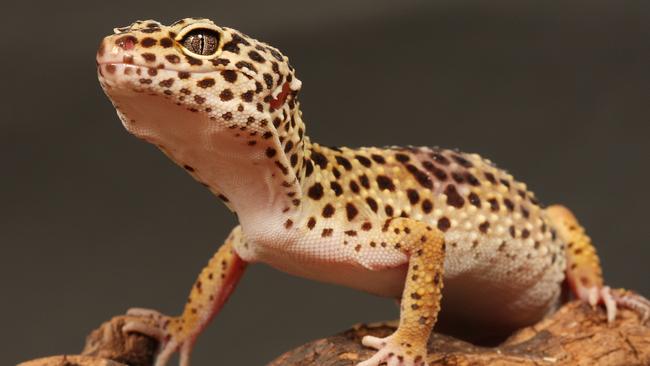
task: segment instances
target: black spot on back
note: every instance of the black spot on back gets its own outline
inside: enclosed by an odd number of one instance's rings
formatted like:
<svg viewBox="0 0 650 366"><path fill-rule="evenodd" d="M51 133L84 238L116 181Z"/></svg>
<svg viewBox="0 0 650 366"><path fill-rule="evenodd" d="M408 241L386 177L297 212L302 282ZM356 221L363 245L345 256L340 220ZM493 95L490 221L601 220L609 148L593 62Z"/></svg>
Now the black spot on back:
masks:
<svg viewBox="0 0 650 366"><path fill-rule="evenodd" d="M340 196L343 192L343 188L341 186L338 182L332 181L330 184L331 189L333 190L336 196Z"/></svg>
<svg viewBox="0 0 650 366"><path fill-rule="evenodd" d="M463 207L464 203L464 199L460 196L456 189L456 186L452 184L448 184L444 192L447 197L447 204L448 204L457 208L459 208Z"/></svg>
<svg viewBox="0 0 650 366"><path fill-rule="evenodd" d="M354 204L352 203L347 203L346 206L346 213L348 221L352 221L358 214L358 210Z"/></svg>
<svg viewBox="0 0 650 366"><path fill-rule="evenodd" d="M430 178L427 174L420 170L415 166L411 164L407 164L406 167L408 171L412 174L418 183L422 186L426 188L431 189L433 188L433 183Z"/></svg>
<svg viewBox="0 0 650 366"><path fill-rule="evenodd" d="M328 161L326 157L322 154L318 152L313 151L310 157L313 162L317 164L320 168L324 169L328 166Z"/></svg>
<svg viewBox="0 0 650 366"><path fill-rule="evenodd" d="M349 160L344 157L340 156L336 156L335 158L338 164L339 163L341 165L348 171L352 170L352 166Z"/></svg>
<svg viewBox="0 0 650 366"><path fill-rule="evenodd" d="M311 198L315 200L319 200L322 198L323 194L323 188L321 184L319 183L315 183L315 184L311 186L308 190L308 196Z"/></svg>
<svg viewBox="0 0 650 366"><path fill-rule="evenodd" d="M376 178L378 185L378 186L381 190L385 190L386 189L390 191L394 191L395 187L392 181L392 179L384 175L380 175Z"/></svg>
<svg viewBox="0 0 650 366"><path fill-rule="evenodd" d="M377 203L373 198L369 197L367 197L366 200L366 202L373 212L377 212L378 208L378 204Z"/></svg>
<svg viewBox="0 0 650 366"><path fill-rule="evenodd" d="M329 203L325 205L322 211L322 216L326 218L328 218L332 216L335 212L335 211L334 207L330 204Z"/></svg>
<svg viewBox="0 0 650 366"><path fill-rule="evenodd" d="M413 204L413 205L418 203L420 198L419 193L414 189L408 189L407 192L407 196L409 200L410 203Z"/></svg>
<svg viewBox="0 0 650 366"><path fill-rule="evenodd" d="M437 226L440 231L445 232L450 228L451 225L450 220L446 217L441 217L438 221Z"/></svg>
<svg viewBox="0 0 650 366"><path fill-rule="evenodd" d="M383 156L376 154L372 154L371 156L372 160L373 160L377 163L381 164L385 164L386 162Z"/></svg>
<svg viewBox="0 0 650 366"><path fill-rule="evenodd" d="M364 156L360 155L356 155L355 157L362 165L366 167L370 167L372 163L371 164L371 160Z"/></svg>

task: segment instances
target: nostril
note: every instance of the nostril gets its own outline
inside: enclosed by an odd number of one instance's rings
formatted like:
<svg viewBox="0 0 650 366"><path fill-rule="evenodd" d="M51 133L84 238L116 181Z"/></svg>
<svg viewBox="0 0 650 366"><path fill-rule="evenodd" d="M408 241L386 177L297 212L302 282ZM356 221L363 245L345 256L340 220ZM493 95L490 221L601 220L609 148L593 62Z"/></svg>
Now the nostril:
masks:
<svg viewBox="0 0 650 366"><path fill-rule="evenodd" d="M130 50L134 48L138 41L136 37L132 36L128 35L130 36L125 36L118 38L115 42L116 45L121 48L125 50Z"/></svg>

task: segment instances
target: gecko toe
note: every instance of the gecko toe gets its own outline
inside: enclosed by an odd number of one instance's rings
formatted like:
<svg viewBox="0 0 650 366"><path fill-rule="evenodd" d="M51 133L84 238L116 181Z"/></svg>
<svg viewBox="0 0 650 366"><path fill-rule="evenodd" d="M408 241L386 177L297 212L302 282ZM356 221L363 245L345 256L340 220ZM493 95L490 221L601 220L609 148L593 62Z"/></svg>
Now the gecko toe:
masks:
<svg viewBox="0 0 650 366"><path fill-rule="evenodd" d="M378 366L383 363L389 366L428 366L425 360L426 356L426 347L422 345L414 347L411 345L405 347L403 342L398 342L396 336L392 335L384 338L380 338L372 336L366 336L362 339L362 343L366 346L378 349L378 351L369 359L356 365L359 366Z"/></svg>
<svg viewBox="0 0 650 366"><path fill-rule="evenodd" d="M402 362L397 358L396 358L393 357L388 360L387 366L402 366Z"/></svg>
<svg viewBox="0 0 650 366"><path fill-rule="evenodd" d="M127 321L121 330L126 333L139 333L155 339L159 342L159 349L156 357L155 366L166 366L175 352L179 351L180 361L180 366L190 366L190 356L194 345L195 337L189 333L184 331L181 323L180 318L167 316L155 310L136 308L128 310L127 315L135 317Z"/></svg>
<svg viewBox="0 0 650 366"><path fill-rule="evenodd" d="M643 296L632 291L621 289L613 290L611 294L613 300L619 305L626 308L630 309L634 311L639 315L641 319L641 323L644 324L650 319L650 300L649 300Z"/></svg>
<svg viewBox="0 0 650 366"><path fill-rule="evenodd" d="M389 353L387 349L382 349L377 352L369 359L359 363L355 366L378 366L383 362L389 357Z"/></svg>
<svg viewBox="0 0 650 366"><path fill-rule="evenodd" d="M163 317L164 315L158 311L156 310L144 308L131 308L127 310L126 314L130 316L134 316L146 318L159 319Z"/></svg>
<svg viewBox="0 0 650 366"><path fill-rule="evenodd" d="M605 306L606 310L608 323L612 323L615 320L617 312L617 304L611 293L610 288L607 286L601 288L599 292L599 296Z"/></svg>
<svg viewBox="0 0 650 366"><path fill-rule="evenodd" d="M164 341L165 334L163 330L155 324L146 322L142 320L136 321L127 321L122 328L123 333L139 333L155 339L160 342Z"/></svg>
<svg viewBox="0 0 650 366"><path fill-rule="evenodd" d="M373 348L378 349L382 348L385 344L385 342L384 338L381 338L373 336L364 336L362 339L362 343L364 346Z"/></svg>

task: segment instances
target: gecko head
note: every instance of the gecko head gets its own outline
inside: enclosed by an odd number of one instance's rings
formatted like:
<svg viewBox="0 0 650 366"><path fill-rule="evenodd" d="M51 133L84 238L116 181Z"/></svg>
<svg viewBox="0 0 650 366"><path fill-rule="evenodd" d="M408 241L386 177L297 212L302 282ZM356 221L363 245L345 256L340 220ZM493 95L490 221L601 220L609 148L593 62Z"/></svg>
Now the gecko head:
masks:
<svg viewBox="0 0 650 366"><path fill-rule="evenodd" d="M285 119L296 106L296 97L301 85L286 57L276 49L230 28L218 26L208 19L186 18L167 26L152 20L138 21L129 26L115 29L113 34L103 39L96 56L100 84L115 107L121 120L129 132L161 147L168 153L182 146L200 146L206 149L214 148L227 135L229 143L254 146L253 140L277 136L278 120ZM174 157L178 163L183 157Z"/></svg>

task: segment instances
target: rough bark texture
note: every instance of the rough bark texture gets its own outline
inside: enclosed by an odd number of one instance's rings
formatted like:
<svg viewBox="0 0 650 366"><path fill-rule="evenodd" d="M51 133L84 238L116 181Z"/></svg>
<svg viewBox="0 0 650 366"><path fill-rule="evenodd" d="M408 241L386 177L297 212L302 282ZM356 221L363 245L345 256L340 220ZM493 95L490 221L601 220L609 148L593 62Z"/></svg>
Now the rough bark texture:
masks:
<svg viewBox="0 0 650 366"><path fill-rule="evenodd" d="M80 355L64 355L42 358L19 364L18 366L133 366L152 366L158 345L158 341L139 334L124 334L121 329L130 316L116 316L96 329L87 336L85 346Z"/></svg>
<svg viewBox="0 0 650 366"><path fill-rule="evenodd" d="M650 326L640 324L639 317L634 312L623 309L613 324L607 324L604 311L600 309L594 310L579 302L572 302L562 307L557 313L533 326L519 330L499 346L494 348L478 347L457 339L439 334L433 334L429 346L429 365L488 365L505 366L577 365L620 366L650 365ZM18 366L125 366L150 366L157 346L155 341L140 335L122 335L121 328L126 317L121 316L114 318L89 335L82 356L58 356L26 362ZM395 328L385 325L360 325L343 333L311 342L288 352L271 362L268 366L296 366L311 365L334 366L350 366L371 356L374 351L361 346L360 339L367 334L382 336L389 335Z"/></svg>
<svg viewBox="0 0 650 366"><path fill-rule="evenodd" d="M533 326L519 330L499 346L492 348L479 347L451 337L434 333L429 344L429 365L495 365L502 366L519 365L582 365L617 366L650 365L650 327L640 324L638 315L628 310L622 310L614 324L608 325L602 309L594 310L579 302L572 302L561 308L557 313ZM352 365L371 356L373 351L361 346L360 341L364 335L386 336L395 331L393 327L383 325L373 326L362 325L335 336L315 341L288 352L272 362L269 366L285 366L320 365L335 366Z"/></svg>

